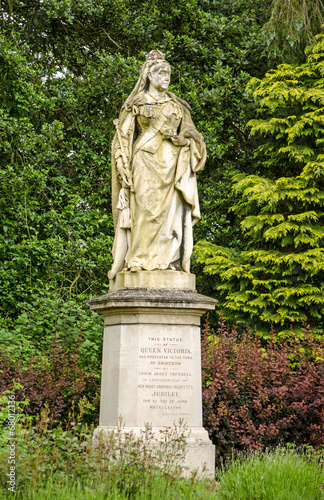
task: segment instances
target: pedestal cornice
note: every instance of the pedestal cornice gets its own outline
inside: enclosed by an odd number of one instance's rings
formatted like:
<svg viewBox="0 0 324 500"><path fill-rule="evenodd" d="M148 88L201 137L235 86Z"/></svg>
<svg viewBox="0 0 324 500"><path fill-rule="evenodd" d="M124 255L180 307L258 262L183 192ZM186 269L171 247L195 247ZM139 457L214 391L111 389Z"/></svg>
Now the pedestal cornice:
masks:
<svg viewBox="0 0 324 500"><path fill-rule="evenodd" d="M214 310L217 300L197 293L197 291L176 289L138 288L122 288L115 291L109 292L102 296L94 298L89 301L90 308L102 314L109 314L109 311L127 308L132 309L144 308L149 309L156 308L178 309L189 308L192 310L203 311Z"/></svg>

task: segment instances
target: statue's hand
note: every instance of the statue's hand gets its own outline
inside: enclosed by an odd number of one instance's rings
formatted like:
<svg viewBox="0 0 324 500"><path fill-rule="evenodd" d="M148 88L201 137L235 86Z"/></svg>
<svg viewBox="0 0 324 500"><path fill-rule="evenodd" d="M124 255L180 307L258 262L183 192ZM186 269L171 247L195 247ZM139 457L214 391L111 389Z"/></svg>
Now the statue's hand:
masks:
<svg viewBox="0 0 324 500"><path fill-rule="evenodd" d="M190 145L190 140L181 135L177 135L179 136L170 137L171 140L174 145L179 146L186 146Z"/></svg>
<svg viewBox="0 0 324 500"><path fill-rule="evenodd" d="M170 128L165 128L167 129L161 129L161 132L164 138L166 139L170 139L172 137L176 137L177 135L175 130Z"/></svg>

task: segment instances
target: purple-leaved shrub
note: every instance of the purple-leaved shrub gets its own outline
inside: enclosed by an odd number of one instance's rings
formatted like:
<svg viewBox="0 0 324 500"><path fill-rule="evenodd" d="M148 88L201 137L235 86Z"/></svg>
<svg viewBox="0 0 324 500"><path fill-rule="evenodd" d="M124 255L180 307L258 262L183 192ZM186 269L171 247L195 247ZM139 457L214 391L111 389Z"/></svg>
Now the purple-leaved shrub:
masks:
<svg viewBox="0 0 324 500"><path fill-rule="evenodd" d="M203 405L204 423L216 447L217 462L237 451L260 449L286 443L293 443L297 445L311 445L317 448L322 446L324 441L324 343L314 337L309 329L305 328L305 336L303 340L298 340L292 337L278 342L274 338L264 346L256 332L247 330L239 336L236 328L229 329L221 319L218 331L214 334L207 321L203 334L202 351Z"/></svg>
<svg viewBox="0 0 324 500"><path fill-rule="evenodd" d="M55 422L64 421L68 416L73 404L77 407L78 403L82 398L86 397L90 408L89 416L92 420L98 415L99 399L99 392L100 374L92 370L86 370L80 366L80 358L79 347L80 341L79 337L70 348L60 342L59 336L56 335L51 344L49 355L35 359L30 359L26 364L11 358L5 350L0 351L0 393L12 388L13 381L18 381L23 387L15 392L17 401L29 398L29 404L24 408L24 412L29 415L38 415L46 403Z"/></svg>

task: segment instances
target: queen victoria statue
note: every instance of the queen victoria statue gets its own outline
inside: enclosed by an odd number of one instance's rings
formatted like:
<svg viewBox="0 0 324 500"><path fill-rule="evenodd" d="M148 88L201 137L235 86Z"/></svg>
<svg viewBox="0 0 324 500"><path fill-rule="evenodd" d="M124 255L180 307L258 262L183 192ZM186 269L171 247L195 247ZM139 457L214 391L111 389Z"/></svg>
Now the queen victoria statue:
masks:
<svg viewBox="0 0 324 500"><path fill-rule="evenodd" d="M119 118L114 121L116 132L112 146L112 199L115 230L115 238L113 248L113 265L109 275L112 280L121 270L134 272L144 270L175 270L190 273L190 259L193 244L192 227L200 219L200 214L196 178L196 172L203 168L206 158L206 148L202 137L193 124L190 114L190 107L187 103L168 91L171 71L170 66L160 51L154 50L147 55L136 85L122 107Z"/></svg>

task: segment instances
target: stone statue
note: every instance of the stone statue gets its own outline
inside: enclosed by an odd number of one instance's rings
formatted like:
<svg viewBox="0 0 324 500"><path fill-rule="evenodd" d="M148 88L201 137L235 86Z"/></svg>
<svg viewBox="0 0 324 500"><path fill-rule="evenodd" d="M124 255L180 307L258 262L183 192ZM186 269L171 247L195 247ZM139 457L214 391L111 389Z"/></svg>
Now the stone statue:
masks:
<svg viewBox="0 0 324 500"><path fill-rule="evenodd" d="M206 160L206 148L202 137L193 124L190 114L190 107L187 103L168 91L171 69L163 54L156 49L148 53L135 87L124 103L118 120L114 120L116 131L112 146L112 199L115 230L115 238L113 248L113 265L109 275L112 280L120 270L138 271L143 270L177 270L190 273L190 259L193 244L192 227L200 218L200 214L196 178L196 172L202 169Z"/></svg>

